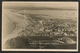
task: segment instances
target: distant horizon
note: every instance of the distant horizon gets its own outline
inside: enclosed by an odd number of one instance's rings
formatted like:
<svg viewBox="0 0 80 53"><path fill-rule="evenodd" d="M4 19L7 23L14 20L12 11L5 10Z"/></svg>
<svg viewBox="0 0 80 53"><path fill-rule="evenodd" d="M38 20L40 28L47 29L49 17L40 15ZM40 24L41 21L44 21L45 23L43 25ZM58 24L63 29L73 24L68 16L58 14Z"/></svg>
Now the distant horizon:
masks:
<svg viewBox="0 0 80 53"><path fill-rule="evenodd" d="M10 8L8 9L13 8L13 9L22 8L28 9L32 8L37 10L38 9L54 9L52 10L56 9L60 9L63 10L61 9L66 10L64 9L73 10L77 10L78 8L78 2L4 2L2 3L3 7L4 8Z"/></svg>

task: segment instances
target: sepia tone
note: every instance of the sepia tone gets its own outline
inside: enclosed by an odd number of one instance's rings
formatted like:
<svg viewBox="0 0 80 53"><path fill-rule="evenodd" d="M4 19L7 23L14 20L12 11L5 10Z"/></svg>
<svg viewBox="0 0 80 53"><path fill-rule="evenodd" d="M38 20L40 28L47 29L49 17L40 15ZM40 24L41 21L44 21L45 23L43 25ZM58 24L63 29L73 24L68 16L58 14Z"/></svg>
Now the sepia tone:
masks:
<svg viewBox="0 0 80 53"><path fill-rule="evenodd" d="M24 51L77 51L78 49L78 2L3 2L2 5L2 50L5 51L12 51L10 50L15 51L15 50L17 51L21 51L19 50Z"/></svg>

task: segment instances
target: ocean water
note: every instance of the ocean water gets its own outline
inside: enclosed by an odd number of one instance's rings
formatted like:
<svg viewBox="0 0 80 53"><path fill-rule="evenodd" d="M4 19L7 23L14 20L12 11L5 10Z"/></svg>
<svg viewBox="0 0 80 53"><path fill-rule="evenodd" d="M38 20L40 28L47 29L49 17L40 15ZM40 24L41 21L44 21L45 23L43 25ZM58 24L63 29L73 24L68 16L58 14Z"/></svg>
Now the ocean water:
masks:
<svg viewBox="0 0 80 53"><path fill-rule="evenodd" d="M78 17L78 13L77 10L21 10L16 12L21 13L25 14L23 13L28 14L38 14L49 15L44 17L46 18L58 18L71 19L69 18L74 19L76 19Z"/></svg>
<svg viewBox="0 0 80 53"><path fill-rule="evenodd" d="M12 21L7 18L7 16L3 15L2 20L2 26L3 38L10 34L14 29L15 27Z"/></svg>

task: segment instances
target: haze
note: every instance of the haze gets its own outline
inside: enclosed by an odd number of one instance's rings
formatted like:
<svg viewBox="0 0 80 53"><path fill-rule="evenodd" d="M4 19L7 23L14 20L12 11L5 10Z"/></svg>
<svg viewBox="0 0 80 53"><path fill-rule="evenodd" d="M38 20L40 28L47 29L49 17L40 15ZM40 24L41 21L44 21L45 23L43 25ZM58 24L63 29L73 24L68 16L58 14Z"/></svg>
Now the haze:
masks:
<svg viewBox="0 0 80 53"><path fill-rule="evenodd" d="M43 7L56 8L63 8L76 9L78 8L78 2L4 2L2 3L3 7L7 8L14 7Z"/></svg>

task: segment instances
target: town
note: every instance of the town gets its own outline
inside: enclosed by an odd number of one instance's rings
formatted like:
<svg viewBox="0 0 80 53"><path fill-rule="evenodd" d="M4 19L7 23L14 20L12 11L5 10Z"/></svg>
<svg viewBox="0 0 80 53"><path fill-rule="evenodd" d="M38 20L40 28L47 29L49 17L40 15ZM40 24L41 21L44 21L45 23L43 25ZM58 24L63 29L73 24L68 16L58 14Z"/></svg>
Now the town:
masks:
<svg viewBox="0 0 80 53"><path fill-rule="evenodd" d="M37 17L33 15L28 15L32 18L29 19L33 22L32 23L26 26L25 30L22 30L21 33L20 31L18 35L20 36L24 36L27 37L28 41L29 41L29 45L31 45L28 47L35 48L48 48L48 49L51 48L57 48L53 46L56 45L63 45L74 44L72 45L76 44L77 38L77 27L76 22L78 22L70 19L52 19L38 18ZM49 48L48 47L49 45Z"/></svg>

